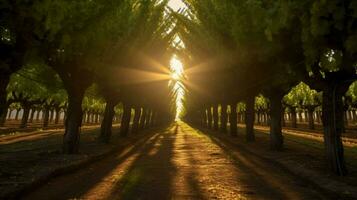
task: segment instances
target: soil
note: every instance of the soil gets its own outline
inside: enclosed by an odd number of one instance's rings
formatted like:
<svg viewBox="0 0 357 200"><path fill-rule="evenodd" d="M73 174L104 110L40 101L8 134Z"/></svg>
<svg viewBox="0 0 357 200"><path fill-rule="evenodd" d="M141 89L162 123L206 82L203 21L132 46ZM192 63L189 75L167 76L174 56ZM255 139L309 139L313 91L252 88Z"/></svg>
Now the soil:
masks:
<svg viewBox="0 0 357 200"><path fill-rule="evenodd" d="M333 199L320 190L287 172L272 163L241 150L220 142L182 122L179 122L164 130L156 132L146 139L108 157L98 162L92 164L74 173L56 178L21 199L23 199L130 199Z"/></svg>

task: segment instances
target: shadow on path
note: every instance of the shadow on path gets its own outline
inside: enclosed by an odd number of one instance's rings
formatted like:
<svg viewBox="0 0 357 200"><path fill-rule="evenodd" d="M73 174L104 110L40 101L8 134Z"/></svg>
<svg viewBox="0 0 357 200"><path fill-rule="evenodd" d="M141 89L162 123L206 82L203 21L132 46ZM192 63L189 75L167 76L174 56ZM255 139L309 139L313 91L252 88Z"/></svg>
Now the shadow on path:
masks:
<svg viewBox="0 0 357 200"><path fill-rule="evenodd" d="M129 161L144 151L143 146L149 147L154 145L155 142L159 139L160 135L155 132L152 132L145 136L141 139L123 150L114 155L92 164L84 168L83 169L67 175L55 178L46 185L31 193L22 199L67 199L78 198L84 196L92 191L97 187L99 183L103 182L110 182L115 176L117 168L125 167L125 165L129 165L131 163ZM102 196L97 198L102 199Z"/></svg>
<svg viewBox="0 0 357 200"><path fill-rule="evenodd" d="M223 140L213 132L209 130L201 130L191 127L196 131L210 138L212 142L220 147L226 155L230 156L237 169L250 176L250 179L246 179L238 178L237 182L241 182L239 184L248 186L246 191L241 191L249 195L253 195L260 198L269 199L333 199L325 194L322 194L319 190L308 185L302 180L295 176L294 176L280 168L257 157L247 152L238 146L235 146Z"/></svg>
<svg viewBox="0 0 357 200"><path fill-rule="evenodd" d="M108 197L108 199L169 199L172 195L173 191L171 190L172 186L172 180L176 172L176 168L172 162L175 137L179 127L176 125L157 135L157 139L153 142L144 144L140 153L131 166L126 172L121 179L115 186Z"/></svg>

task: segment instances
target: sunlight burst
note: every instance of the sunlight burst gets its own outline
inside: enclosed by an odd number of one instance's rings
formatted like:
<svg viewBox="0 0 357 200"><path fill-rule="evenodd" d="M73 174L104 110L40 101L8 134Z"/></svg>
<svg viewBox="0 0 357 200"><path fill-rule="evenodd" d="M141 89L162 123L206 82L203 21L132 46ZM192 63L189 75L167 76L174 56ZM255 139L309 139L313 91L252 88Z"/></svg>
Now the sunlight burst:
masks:
<svg viewBox="0 0 357 200"><path fill-rule="evenodd" d="M180 0L170 0L168 4L169 8L170 7L175 11L179 10L180 9L186 8L186 5Z"/></svg>
<svg viewBox="0 0 357 200"><path fill-rule="evenodd" d="M171 77L174 82L173 91L175 94L175 102L176 114L175 119L176 121L180 120L180 117L183 111L184 106L183 104L184 92L185 92L183 87L182 84L184 72L183 65L181 61L174 55L171 60L170 64L171 72Z"/></svg>

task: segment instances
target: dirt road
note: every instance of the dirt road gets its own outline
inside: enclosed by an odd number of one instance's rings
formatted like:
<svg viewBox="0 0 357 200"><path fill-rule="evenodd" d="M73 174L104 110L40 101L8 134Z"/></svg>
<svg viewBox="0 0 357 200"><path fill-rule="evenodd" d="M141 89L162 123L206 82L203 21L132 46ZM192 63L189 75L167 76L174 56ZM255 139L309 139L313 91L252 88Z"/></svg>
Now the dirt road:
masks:
<svg viewBox="0 0 357 200"><path fill-rule="evenodd" d="M153 135L134 144L124 151L93 164L75 173L53 179L48 184L29 194L24 199L136 199L329 199L313 187L307 185L296 177L284 172L270 163L245 154L234 148L225 147L196 130L183 122L179 122L162 131L157 132Z"/></svg>

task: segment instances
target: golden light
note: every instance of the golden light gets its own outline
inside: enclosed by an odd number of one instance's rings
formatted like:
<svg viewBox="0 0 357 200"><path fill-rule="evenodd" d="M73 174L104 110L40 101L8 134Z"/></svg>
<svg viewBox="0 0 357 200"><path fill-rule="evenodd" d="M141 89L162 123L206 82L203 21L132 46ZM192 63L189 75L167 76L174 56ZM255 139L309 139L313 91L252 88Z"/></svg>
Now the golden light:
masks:
<svg viewBox="0 0 357 200"><path fill-rule="evenodd" d="M171 73L171 77L174 85L173 86L173 91L175 94L175 103L176 113L175 120L178 121L180 120L180 116L182 115L183 109L184 108L183 101L185 93L185 91L182 84L184 73L183 65L181 61L174 55L171 60L170 63Z"/></svg>
<svg viewBox="0 0 357 200"><path fill-rule="evenodd" d="M171 75L170 73L171 79L170 84L174 84L175 85L171 86L174 94L175 107L176 111L176 116L174 120L179 121L184 109L184 105L183 103L185 92L184 83L183 85L184 79L183 80L184 74L184 70L182 62L178 59L176 55L173 55L173 56L170 63ZM172 10L176 11L188 8L182 0L169 0L168 5ZM184 46L181 40L177 35L174 40L172 46L177 47L184 48Z"/></svg>
<svg viewBox="0 0 357 200"><path fill-rule="evenodd" d="M178 60L176 56L173 56L170 62L171 74L172 79L177 81L180 80L183 75L183 66L180 60Z"/></svg>
<svg viewBox="0 0 357 200"><path fill-rule="evenodd" d="M170 7L175 11L179 10L180 9L184 8L187 6L180 0L171 0L168 2L168 6Z"/></svg>

